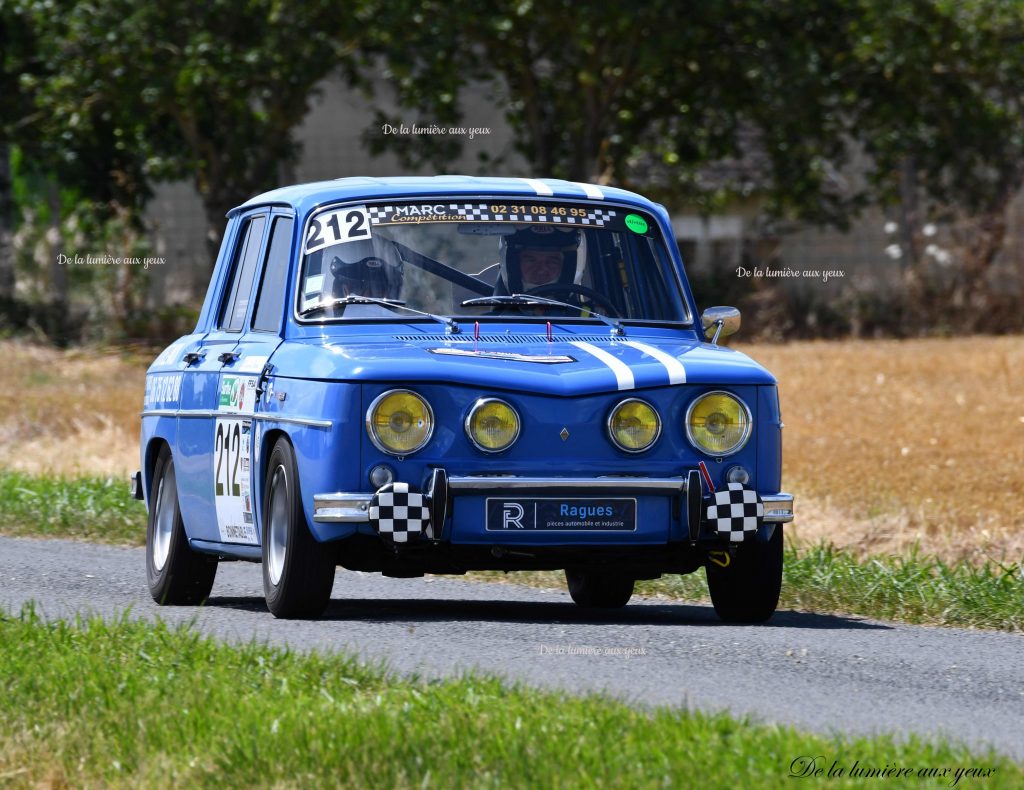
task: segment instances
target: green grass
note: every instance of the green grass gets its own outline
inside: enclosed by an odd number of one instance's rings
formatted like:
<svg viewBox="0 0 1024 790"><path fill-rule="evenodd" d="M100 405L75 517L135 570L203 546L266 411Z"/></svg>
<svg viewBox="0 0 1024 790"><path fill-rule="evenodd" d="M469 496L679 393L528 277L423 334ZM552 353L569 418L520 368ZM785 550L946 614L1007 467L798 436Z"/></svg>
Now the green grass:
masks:
<svg viewBox="0 0 1024 790"><path fill-rule="evenodd" d="M787 550L782 601L784 607L825 611L841 611L884 619L897 619L912 623L926 623L1017 631L1024 631L1024 564L1003 565L990 561L978 567L969 563L947 564L935 558L919 556L916 552L900 557L878 557L860 561L850 554L825 544L801 551Z"/></svg>
<svg viewBox="0 0 1024 790"><path fill-rule="evenodd" d="M1019 564L1001 565L991 561L979 566L964 562L951 564L913 552L906 556L882 556L863 559L829 545L786 549L780 608L824 612L839 612L919 624L936 624L1024 632L1024 567ZM638 591L648 594L661 594L684 600L708 600L705 574L702 570L688 576L673 576L638 584Z"/></svg>
<svg viewBox="0 0 1024 790"><path fill-rule="evenodd" d="M938 559L913 553L903 557L875 557L863 560L827 544L806 548L786 547L783 586L779 608L804 611L845 613L886 620L1024 632L1024 565L1001 565L992 561L976 567L968 563L947 564ZM709 602L704 569L690 575L665 575L661 579L637 582L637 594L693 602ZM472 575L487 581L501 580L548 588L564 588L564 575L560 572L501 573L489 572Z"/></svg>
<svg viewBox="0 0 1024 790"><path fill-rule="evenodd" d="M600 697L536 691L477 676L441 681L396 679L344 655L301 654L254 644L234 648L202 637L193 630L129 621L44 622L29 608L16 616L0 614L0 784L11 787L86 785L177 787L269 786L476 787L672 787L699 784L714 787L773 787L785 782L794 759L817 755L844 765L951 769L946 778L926 783L938 787L952 786L956 768L995 769L985 787L1009 787L1024 784L1024 769L1002 757L914 739L895 743L890 737L824 738L781 727L756 725L726 716L667 709L640 709Z"/></svg>
<svg viewBox="0 0 1024 790"><path fill-rule="evenodd" d="M948 563L915 552L903 557L876 557L863 560L848 552L825 545L807 548L787 547L781 607L806 611L839 612L912 623L1024 631L1024 565ZM142 545L145 539L145 510L143 504L130 498L125 481L107 478L51 479L0 471L0 532L11 535L76 538L111 543ZM707 600L707 588L703 570L687 576L667 576L657 580L637 583L638 593L694 602ZM518 573L507 575L473 573L472 578L501 579L540 586L564 588L562 573Z"/></svg>
<svg viewBox="0 0 1024 790"><path fill-rule="evenodd" d="M131 498L126 480L115 478L87 478L73 479L40 477L0 470L0 532L8 535L69 538L119 544L144 545L146 530L146 511L143 503Z"/></svg>

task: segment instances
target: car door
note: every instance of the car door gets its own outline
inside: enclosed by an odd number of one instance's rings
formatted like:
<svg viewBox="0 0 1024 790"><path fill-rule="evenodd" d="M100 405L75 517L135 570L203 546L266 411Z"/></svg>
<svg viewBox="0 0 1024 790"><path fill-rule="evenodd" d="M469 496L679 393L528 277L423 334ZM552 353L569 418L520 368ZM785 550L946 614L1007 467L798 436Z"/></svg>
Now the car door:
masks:
<svg viewBox="0 0 1024 790"><path fill-rule="evenodd" d="M221 367L219 396L214 427L213 462L213 494L220 542L259 545L259 530L256 516L259 503L254 501L257 492L258 444L261 424L256 418L262 406L260 395L271 370L271 357L282 341L287 279L295 223L292 214L274 210L271 216L265 251L253 278L252 293L237 344L230 353L232 359ZM229 324L230 329L237 325L236 315Z"/></svg>
<svg viewBox="0 0 1024 790"><path fill-rule="evenodd" d="M187 392L183 393L183 401L189 404L179 423L177 468L180 506L190 540L209 543L238 542L243 541L224 541L218 522L214 475L217 470L217 452L221 453L221 466L229 459L224 458L225 425L218 426L221 404L225 397L222 391L222 371L233 369L239 359L236 351L249 310L253 283L261 258L269 222L269 210L264 208L240 216L230 260L230 267L217 301L211 328L197 350L186 379ZM243 392L239 393L250 405L254 394ZM253 529L245 542L255 542Z"/></svg>

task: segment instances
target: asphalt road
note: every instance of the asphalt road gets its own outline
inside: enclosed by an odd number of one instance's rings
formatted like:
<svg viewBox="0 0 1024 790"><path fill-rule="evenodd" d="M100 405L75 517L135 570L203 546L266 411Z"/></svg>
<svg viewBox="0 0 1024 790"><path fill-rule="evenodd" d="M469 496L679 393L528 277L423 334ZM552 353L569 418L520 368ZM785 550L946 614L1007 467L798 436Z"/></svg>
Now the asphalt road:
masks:
<svg viewBox="0 0 1024 790"><path fill-rule="evenodd" d="M330 605L323 619L311 622L274 620L264 606L259 565L227 562L220 567L211 598L204 608L158 607L149 597L145 583L144 550L78 543L0 537L0 607L15 611L31 599L48 619L88 612L111 615L130 608L133 616L177 623L194 619L200 631L228 640L256 640L303 649L350 650L371 661L384 659L392 670L440 677L476 669L536 685L575 691L603 691L631 702L722 710L822 732L938 734L976 746L989 745L1024 762L1024 639L1022 635L896 625L849 617L779 611L766 627L728 626L718 622L710 606L639 600L612 614L591 614L576 608L566 593L445 578L393 579L339 570Z"/></svg>

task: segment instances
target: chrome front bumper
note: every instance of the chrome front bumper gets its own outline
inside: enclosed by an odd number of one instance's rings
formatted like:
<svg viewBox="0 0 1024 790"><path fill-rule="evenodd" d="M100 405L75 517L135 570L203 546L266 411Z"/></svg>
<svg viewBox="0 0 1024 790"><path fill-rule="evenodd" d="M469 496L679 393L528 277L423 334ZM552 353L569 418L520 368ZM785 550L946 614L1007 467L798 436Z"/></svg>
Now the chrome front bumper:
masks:
<svg viewBox="0 0 1024 790"><path fill-rule="evenodd" d="M471 494L496 493L515 491L550 491L628 493L669 496L685 494L688 487L687 478L649 478L618 476L576 478L494 476L452 476L447 478L448 491ZM369 521L369 510L374 494L340 493L314 494L314 522L364 523ZM780 523L792 521L794 516L793 495L786 493L762 495L765 511L764 521Z"/></svg>
<svg viewBox="0 0 1024 790"><path fill-rule="evenodd" d="M357 523L369 521L369 509L373 495L358 493L333 493L314 495L314 522L344 522Z"/></svg>
<svg viewBox="0 0 1024 790"><path fill-rule="evenodd" d="M648 478L624 476L609 476L586 478L527 477L505 476L453 476L448 478L448 485L451 490L473 492L535 490L550 490L623 492L644 493L655 495L672 495L687 492L687 478Z"/></svg>
<svg viewBox="0 0 1024 790"><path fill-rule="evenodd" d="M769 523L787 523L792 521L794 517L794 499L792 494L786 493L762 495L761 498L764 505L764 522Z"/></svg>

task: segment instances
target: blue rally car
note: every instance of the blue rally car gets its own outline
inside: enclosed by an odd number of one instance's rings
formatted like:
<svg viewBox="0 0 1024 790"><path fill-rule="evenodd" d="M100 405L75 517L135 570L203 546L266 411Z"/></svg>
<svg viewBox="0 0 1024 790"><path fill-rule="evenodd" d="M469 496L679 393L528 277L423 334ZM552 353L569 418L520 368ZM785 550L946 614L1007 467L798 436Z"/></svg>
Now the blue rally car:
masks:
<svg viewBox="0 0 1024 790"><path fill-rule="evenodd" d="M147 573L151 594L161 604L196 604L209 597L219 561L261 561L267 606L276 617L316 617L328 604L337 566L402 578L479 570L564 569L571 598L582 607L622 607L640 580L705 568L715 612L726 621L765 621L777 607L783 563L783 524L793 518L793 499L780 490L782 425L774 376L745 355L717 344L740 325L736 309L712 307L699 316L664 208L628 191L558 180L441 176L430 178L351 178L272 190L231 211L219 258L195 331L166 347L148 370L141 433L141 471L132 477L135 496L148 502Z"/></svg>

